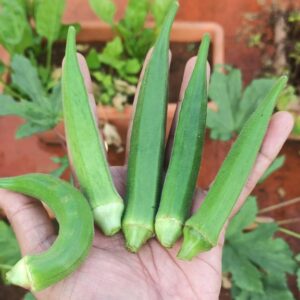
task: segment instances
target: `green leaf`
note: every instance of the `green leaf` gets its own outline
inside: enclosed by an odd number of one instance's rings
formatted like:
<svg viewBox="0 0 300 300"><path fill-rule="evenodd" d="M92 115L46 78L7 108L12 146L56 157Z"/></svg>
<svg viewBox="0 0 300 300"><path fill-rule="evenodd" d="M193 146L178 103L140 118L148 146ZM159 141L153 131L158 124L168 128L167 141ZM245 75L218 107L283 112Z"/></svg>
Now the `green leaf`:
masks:
<svg viewBox="0 0 300 300"><path fill-rule="evenodd" d="M51 110L53 113L54 122L55 124L58 123L62 115L62 93L61 82L58 82L54 87L52 90L51 94L49 95L49 99L48 103L50 104Z"/></svg>
<svg viewBox="0 0 300 300"><path fill-rule="evenodd" d="M12 56L16 53L22 53L33 43L32 36L32 31L28 20L27 19L26 12L23 5L17 0L2 0L1 4L0 17L0 42L7 50Z"/></svg>
<svg viewBox="0 0 300 300"><path fill-rule="evenodd" d="M233 299L246 300L293 300L295 299L289 288L287 284L286 276L283 274L273 274L269 275L263 275L262 279L264 290L264 294L260 294L255 292L249 292L245 290L235 289L235 294L238 294Z"/></svg>
<svg viewBox="0 0 300 300"><path fill-rule="evenodd" d="M98 53L96 49L92 48L89 52L86 58L87 66L88 64L89 69L99 69L100 67L100 62L98 57Z"/></svg>
<svg viewBox="0 0 300 300"><path fill-rule="evenodd" d="M125 69L126 74L138 74L141 68L141 65L137 59L130 59L128 60L127 60L124 67Z"/></svg>
<svg viewBox="0 0 300 300"><path fill-rule="evenodd" d="M286 272L292 274L295 272L296 264L291 251L288 245L283 239L273 237L278 230L278 226L274 223L266 224L258 224L256 228L249 232L243 230L256 220L257 208L255 197L250 197L228 226L223 255L223 271L227 273L231 274L233 286L232 291L233 299L257 300L282 299L293 299L292 295L288 288L286 276Z"/></svg>
<svg viewBox="0 0 300 300"><path fill-rule="evenodd" d="M232 98L236 95L232 95L230 92L240 89L241 87L237 86L241 83L239 82L232 81L232 77L233 78L237 76L231 76L230 73L224 74L216 70L215 70L211 77L211 81L209 91L209 96L218 106L218 112L212 112L208 115L208 119L212 115L217 116L214 118L219 120L218 123L222 125L222 130L226 129L227 132L232 133L235 129L234 118L232 110L232 103L236 103L236 99ZM212 120L208 120L208 126L214 129L219 128L220 125L212 123ZM234 89L234 87L228 88L232 85L237 85Z"/></svg>
<svg viewBox="0 0 300 300"><path fill-rule="evenodd" d="M36 300L36 299L32 293L31 292L27 292L29 293L26 293L23 300Z"/></svg>
<svg viewBox="0 0 300 300"><path fill-rule="evenodd" d="M285 161L285 157L286 156L282 155L278 157L277 157L265 172L262 176L259 181L259 183L263 183L270 175L279 169L284 165Z"/></svg>
<svg viewBox="0 0 300 300"><path fill-rule="evenodd" d="M46 93L43 88L36 69L28 59L19 55L15 55L12 60L12 83L18 90L28 96L30 101L21 99L21 101L16 101L11 97L7 95L0 95L0 115L16 115L26 120L26 123L24 124L17 130L16 137L19 138L27 137L36 133L45 131L55 127L61 118L62 114L61 85L59 81L49 94Z"/></svg>
<svg viewBox="0 0 300 300"><path fill-rule="evenodd" d="M31 136L37 133L43 132L48 130L52 127L44 125L46 126L44 126L39 124L34 124L29 122L24 124L19 127L16 133L16 139L19 139Z"/></svg>
<svg viewBox="0 0 300 300"><path fill-rule="evenodd" d="M59 167L51 172L50 174L56 177L61 177L65 171L69 166L69 163L68 156L66 155L62 157L53 157L52 160L54 162L57 164L59 164Z"/></svg>
<svg viewBox="0 0 300 300"><path fill-rule="evenodd" d="M128 57L132 57L138 59L142 64L148 51L153 45L155 41L155 37L156 37L154 30L150 28L146 28L142 31L135 35L130 31L125 31L122 33L124 46L128 55Z"/></svg>
<svg viewBox="0 0 300 300"><path fill-rule="evenodd" d="M157 27L161 27L161 26L168 11L171 5L175 0L154 0L153 2L152 0L151 10L154 17L155 21Z"/></svg>
<svg viewBox="0 0 300 300"><path fill-rule="evenodd" d="M61 24L60 30L57 40L61 40L65 41L67 38L67 36L68 30L70 26L74 27L77 33L80 32L81 28L81 25L78 23L74 23L70 24L66 24L68 25Z"/></svg>
<svg viewBox="0 0 300 300"><path fill-rule="evenodd" d="M145 21L150 7L149 6L149 1L147 0L129 0L128 5L125 12L125 16L123 20L121 20L120 24L124 26L134 35L142 30L143 30Z"/></svg>
<svg viewBox="0 0 300 300"><path fill-rule="evenodd" d="M57 40L60 34L61 26L61 21L65 6L65 0L35 0L34 5L35 16L36 28L38 34L44 37L52 44L56 40Z"/></svg>
<svg viewBox="0 0 300 300"><path fill-rule="evenodd" d="M232 279L237 286L242 289L253 292L263 293L263 285L261 279L262 275L258 269L244 256L235 251L235 249L229 245L225 245L224 250L223 269L228 272L232 273ZM231 262L234 261L234 263Z"/></svg>
<svg viewBox="0 0 300 300"><path fill-rule="evenodd" d="M15 101L11 96L1 94L0 97L0 116L14 115L18 116L23 117L26 115L25 110L23 103L23 101L19 102Z"/></svg>
<svg viewBox="0 0 300 300"><path fill-rule="evenodd" d="M275 82L275 80L271 79L257 79L252 81L248 87L244 91L243 96L238 105L236 116L236 123L235 127L238 132L240 131L250 115L252 114L258 105L264 98Z"/></svg>
<svg viewBox="0 0 300 300"><path fill-rule="evenodd" d="M114 89L113 78L111 75L105 73L99 72L95 72L94 71L93 76L96 80L102 84L102 88L103 87L107 90Z"/></svg>
<svg viewBox="0 0 300 300"><path fill-rule="evenodd" d="M226 231L226 238L230 239L233 235L241 233L243 229L247 227L252 224L255 220L258 210L258 209L255 196L249 196L243 206L237 214L232 220L229 224L229 225Z"/></svg>
<svg viewBox="0 0 300 300"><path fill-rule="evenodd" d="M15 55L12 60L11 66L12 68L12 82L15 87L20 91L26 95L33 101L38 102L42 101L45 94L42 84L38 76L37 70L31 63L28 59L23 56L19 55Z"/></svg>
<svg viewBox="0 0 300 300"><path fill-rule="evenodd" d="M261 100L263 100L268 90L270 89L274 82L272 79L260 79L252 81L249 86L248 85L242 93L242 76L240 70L227 66L222 66L221 70L219 67L215 68L211 77L211 81L209 91L209 97L218 105L218 111L213 111L208 108L207 121L207 127L211 129L211 138L224 140L228 139L236 134L238 134L249 117L254 111Z"/></svg>
<svg viewBox="0 0 300 300"><path fill-rule="evenodd" d="M112 0L89 0L89 3L92 9L97 16L102 20L107 23L113 26L115 13L116 11L116 7Z"/></svg>
<svg viewBox="0 0 300 300"><path fill-rule="evenodd" d="M123 54L124 48L123 50L123 45L120 37L115 37L113 40L107 43L100 56L100 57L117 58L121 58L119 57Z"/></svg>
<svg viewBox="0 0 300 300"><path fill-rule="evenodd" d="M4 63L1 61L0 62L0 75L1 75L5 72L6 68Z"/></svg>
<svg viewBox="0 0 300 300"><path fill-rule="evenodd" d="M295 87L289 84L290 85L287 85L278 98L277 103L277 109L279 110L283 110L283 111L287 110L294 105L297 105L298 101L298 99L297 92Z"/></svg>
<svg viewBox="0 0 300 300"><path fill-rule="evenodd" d="M111 67L117 71L118 72L124 68L125 62L123 58L121 56L123 53L123 47L121 39L117 36L113 41L109 42L103 50L98 56L99 62L106 65Z"/></svg>
<svg viewBox="0 0 300 300"><path fill-rule="evenodd" d="M277 238L273 238L273 236L278 229L278 227L274 222L269 224L262 224L255 230L249 233L241 235L237 238L235 237L233 242L234 246L239 248L239 252L244 254L250 260L254 263L258 265L268 273L277 272L287 272L291 274L294 272L295 267L295 263L292 257L292 253L287 243L283 239Z"/></svg>
<svg viewBox="0 0 300 300"><path fill-rule="evenodd" d="M297 279L297 286L300 291L300 253L296 255L295 258L295 259L298 263L298 268L296 273Z"/></svg>
<svg viewBox="0 0 300 300"><path fill-rule="evenodd" d="M17 240L10 226L5 222L1 220L0 221L0 273L4 281L4 276L7 271L21 258L21 255Z"/></svg>

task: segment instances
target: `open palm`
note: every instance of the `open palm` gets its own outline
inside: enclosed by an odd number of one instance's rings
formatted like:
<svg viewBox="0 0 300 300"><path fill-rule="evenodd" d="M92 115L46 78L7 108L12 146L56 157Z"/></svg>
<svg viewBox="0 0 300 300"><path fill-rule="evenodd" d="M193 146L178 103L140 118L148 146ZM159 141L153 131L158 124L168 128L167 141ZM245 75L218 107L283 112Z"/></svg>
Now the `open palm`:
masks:
<svg viewBox="0 0 300 300"><path fill-rule="evenodd" d="M124 240L122 234L118 234L113 237L105 237L100 231L96 229L93 246L87 259L78 270L62 281L34 295L39 299L67 300L98 299L185 299L200 299L209 300L218 299L221 286L221 261L225 227L220 238L218 246L207 252L200 254L190 262L178 260L176 256L180 245L180 241L171 249L165 249L153 238L136 254L129 253L124 247ZM0 206L6 214L16 233L23 255L38 253L50 247L56 237L56 232L54 227L42 205L36 200L8 191L0 190ZM277 155L293 126L292 117L287 113L281 112L274 115L271 121L255 165L235 208L233 214L237 211L251 191L262 174ZM111 168L116 186L121 195L124 196L126 184L126 166ZM83 58L79 55L79 60L91 101L91 105L94 105L89 74L86 64ZM181 90L181 99L195 63L195 59L191 59L187 64ZM194 210L201 205L205 194L197 189L194 198ZM169 138L170 146L172 143L172 129ZM174 130L176 122L176 116L172 125Z"/></svg>

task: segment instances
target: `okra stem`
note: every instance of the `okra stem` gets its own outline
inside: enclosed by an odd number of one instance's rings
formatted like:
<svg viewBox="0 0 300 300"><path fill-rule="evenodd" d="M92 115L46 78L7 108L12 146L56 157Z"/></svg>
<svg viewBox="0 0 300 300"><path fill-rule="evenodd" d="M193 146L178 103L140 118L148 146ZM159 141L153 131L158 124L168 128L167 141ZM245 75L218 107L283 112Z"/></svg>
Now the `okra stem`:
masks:
<svg viewBox="0 0 300 300"><path fill-rule="evenodd" d="M164 184L159 208L155 222L155 232L161 244L166 247L172 247L182 233L183 225L191 208L192 198L196 184L201 161L202 151L205 136L205 132L207 105L207 89L206 68L210 39L207 34L202 40L198 54L197 61L183 99L179 113L178 122L175 132L173 145Z"/></svg>
<svg viewBox="0 0 300 300"><path fill-rule="evenodd" d="M217 245L220 233L234 206L249 176L255 161L267 129L277 98L287 82L287 78L284 76L279 79L246 122L243 128L228 155L222 165L203 203L196 213L185 223L184 230L184 239L178 257L182 259L189 260L201 252L206 251Z"/></svg>
<svg viewBox="0 0 300 300"><path fill-rule="evenodd" d="M33 291L39 291L63 279L75 270L81 264L88 254L92 243L94 232L93 217L89 206L86 200L80 192L68 183L50 175L40 174L29 174L27 175L0 179L0 188L2 188L30 196L40 200L47 204L54 213L59 224L59 231L58 236L54 243L46 252L35 255L27 255L20 260L7 274L7 279L10 283L24 287Z"/></svg>
<svg viewBox="0 0 300 300"><path fill-rule="evenodd" d="M123 229L126 241L127 248L131 251L135 252L154 234L154 218L159 197L160 197L162 166L164 152L166 119L169 58L169 36L172 24L178 8L178 2L173 2L167 15L160 34L156 42L148 64L145 71L140 90L133 122L128 163L127 194L127 206L123 222Z"/></svg>
<svg viewBox="0 0 300 300"><path fill-rule="evenodd" d="M119 231L121 226L121 219L124 207L123 201L116 190L113 181L106 158L103 143L99 135L99 131L93 116L84 82L77 59L75 38L76 34L74 27L69 27L66 50L66 56L63 71L62 85L63 89L63 103L64 119L69 152L72 160L74 169L81 188L84 194L88 199L93 211L95 221L106 235L112 235Z"/></svg>

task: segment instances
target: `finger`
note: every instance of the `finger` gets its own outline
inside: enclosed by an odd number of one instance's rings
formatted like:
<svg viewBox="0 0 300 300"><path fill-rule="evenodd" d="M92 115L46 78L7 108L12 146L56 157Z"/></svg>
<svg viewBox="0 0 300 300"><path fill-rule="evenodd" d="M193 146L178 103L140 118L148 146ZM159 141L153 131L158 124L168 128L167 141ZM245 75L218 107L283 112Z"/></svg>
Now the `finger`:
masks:
<svg viewBox="0 0 300 300"><path fill-rule="evenodd" d="M79 66L82 74L87 92L88 96L89 102L94 119L98 127L98 125L97 108L93 92L92 82L90 74L87 63L83 55L78 53L77 55L78 59Z"/></svg>
<svg viewBox="0 0 300 300"><path fill-rule="evenodd" d="M126 179L127 171L125 167L123 166L114 166L110 168L111 173L113 178L114 184L118 192L123 199L125 198L126 192Z"/></svg>
<svg viewBox="0 0 300 300"><path fill-rule="evenodd" d="M4 212L13 228L21 249L22 255L38 253L47 249L48 249L55 239L56 235L54 227L41 203L33 199L20 194L0 189L0 207Z"/></svg>
<svg viewBox="0 0 300 300"><path fill-rule="evenodd" d="M197 57L198 56L193 56L195 57L190 58L187 63L185 67L184 74L180 91L179 100L177 104L175 113L173 118L172 123L168 137L167 142L166 149L166 153L165 165L166 169L170 158L170 157L172 149L174 138L176 128L180 109L183 101L185 92L192 75L196 63ZM207 63L207 87L208 89L210 74L210 66L208 62Z"/></svg>
<svg viewBox="0 0 300 300"><path fill-rule="evenodd" d="M145 71L151 57L153 50L153 48L151 48L148 52L145 59L142 70L140 75L134 100L132 107L131 119L130 120L128 129L127 134L126 142L125 161L125 165L127 164L130 146L130 141L132 128L133 122L134 117L140 89L143 79ZM170 50L169 53L169 66L171 62L171 57L172 55Z"/></svg>
<svg viewBox="0 0 300 300"><path fill-rule="evenodd" d="M238 211L244 203L247 198L252 191L259 180L266 170L277 156L283 145L287 139L290 133L293 128L294 121L292 116L287 112L279 112L274 114L271 120L260 150L253 168L251 173L245 186L233 210L220 235L218 244L219 248L223 246L225 238L225 233L228 222ZM201 205L201 203L205 200L205 196L201 190L197 190L195 194L192 211L195 212Z"/></svg>
<svg viewBox="0 0 300 300"><path fill-rule="evenodd" d="M293 128L294 121L292 115L287 112L278 112L273 115L271 120L263 142L255 163L251 173L239 198L235 206L230 218L232 218L240 208L254 188L257 183L266 170L277 156L283 145L287 139L290 133Z"/></svg>

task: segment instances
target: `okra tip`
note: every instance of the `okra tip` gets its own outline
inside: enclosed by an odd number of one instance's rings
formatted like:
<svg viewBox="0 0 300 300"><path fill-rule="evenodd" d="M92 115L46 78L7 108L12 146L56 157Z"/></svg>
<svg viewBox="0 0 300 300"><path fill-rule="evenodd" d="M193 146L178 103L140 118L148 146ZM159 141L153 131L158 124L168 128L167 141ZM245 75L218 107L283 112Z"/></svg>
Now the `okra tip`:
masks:
<svg viewBox="0 0 300 300"><path fill-rule="evenodd" d="M174 218L171 218L163 217L161 218L157 218L155 224L155 232L157 237L159 241L163 246L167 248L171 248L182 234L182 226L183 226L181 222Z"/></svg>
<svg viewBox="0 0 300 300"><path fill-rule="evenodd" d="M129 251L134 253L138 252L141 247L145 244L148 239L152 237L153 233L152 231L140 225L125 225L127 226L123 226L123 230L126 242L126 247Z"/></svg>
<svg viewBox="0 0 300 300"><path fill-rule="evenodd" d="M106 236L111 236L117 233L121 228L121 220L124 208L124 206L123 202L119 201L117 202L113 202L99 206L98 206L93 209L93 213L95 222Z"/></svg>
<svg viewBox="0 0 300 300"><path fill-rule="evenodd" d="M9 283L15 285L28 289L33 289L28 272L27 267L27 257L25 256L16 263L10 271L6 273L6 278Z"/></svg>
<svg viewBox="0 0 300 300"><path fill-rule="evenodd" d="M72 36L73 37L77 36L76 35L76 30L74 26L69 26L68 29L68 35Z"/></svg>
<svg viewBox="0 0 300 300"><path fill-rule="evenodd" d="M177 255L178 258L184 260L190 260L197 255L202 252L204 252L209 250L215 245L205 237L202 233L195 229L189 226L185 225L183 233L184 233L184 236L183 243L179 252Z"/></svg>

